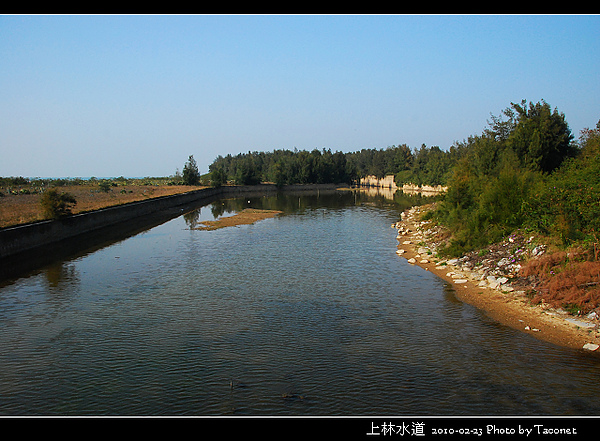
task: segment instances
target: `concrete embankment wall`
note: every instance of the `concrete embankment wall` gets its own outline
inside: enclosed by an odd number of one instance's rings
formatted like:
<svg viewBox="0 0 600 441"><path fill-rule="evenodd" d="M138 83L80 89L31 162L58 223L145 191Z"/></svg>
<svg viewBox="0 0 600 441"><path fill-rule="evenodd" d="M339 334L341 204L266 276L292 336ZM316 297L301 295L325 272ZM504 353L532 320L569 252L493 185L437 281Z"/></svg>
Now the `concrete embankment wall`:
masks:
<svg viewBox="0 0 600 441"><path fill-rule="evenodd" d="M65 240L75 239L79 236L118 224L166 212L176 215L188 208L210 202L221 197L235 197L250 193L259 193L283 191L297 191L334 190L336 185L291 185L278 188L274 185L266 184L251 186L229 186L217 188L208 188L181 194L154 198L141 201L111 207L91 212L74 215L55 220L44 221L0 229L0 260L20 253L27 252Z"/></svg>
<svg viewBox="0 0 600 441"><path fill-rule="evenodd" d="M220 189L204 189L176 195L154 198L74 215L55 220L50 220L0 229L0 259L39 247L79 236L104 227L128 221L135 218L147 216L159 211L168 210L184 205L199 202L203 199L214 198L220 194Z"/></svg>
<svg viewBox="0 0 600 441"><path fill-rule="evenodd" d="M394 189L398 188L395 182L393 175L388 175L381 179L372 175L370 175L360 179L360 186L377 187L381 187Z"/></svg>
<svg viewBox="0 0 600 441"><path fill-rule="evenodd" d="M360 185L367 187L388 188L393 190L400 189L405 192L413 192L436 193L446 192L448 188L440 185L434 186L424 185L420 186L408 183L403 185L402 187L398 187L395 182L393 175L388 175L380 179L375 176L370 175L360 179Z"/></svg>

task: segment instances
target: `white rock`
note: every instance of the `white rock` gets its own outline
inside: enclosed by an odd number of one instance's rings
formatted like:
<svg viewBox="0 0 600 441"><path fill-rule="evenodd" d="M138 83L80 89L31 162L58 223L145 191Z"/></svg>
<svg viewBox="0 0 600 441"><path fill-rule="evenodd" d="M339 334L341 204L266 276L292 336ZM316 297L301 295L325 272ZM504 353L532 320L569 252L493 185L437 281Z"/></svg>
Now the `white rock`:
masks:
<svg viewBox="0 0 600 441"><path fill-rule="evenodd" d="M509 264L510 263L510 259L506 258L502 258L499 262L498 260L497 266L505 266Z"/></svg>
<svg viewBox="0 0 600 441"><path fill-rule="evenodd" d="M425 264L430 262L426 259L422 259L420 262L421 264Z"/></svg>
<svg viewBox="0 0 600 441"><path fill-rule="evenodd" d="M545 247L542 245L541 245L534 248L531 253L534 256L538 256L544 253Z"/></svg>
<svg viewBox="0 0 600 441"><path fill-rule="evenodd" d="M416 262L417 261L413 258L411 258L407 260L409 262L407 263L415 264Z"/></svg>
<svg viewBox="0 0 600 441"><path fill-rule="evenodd" d="M400 255L405 253L405 250L401 249L398 249L396 252L396 254Z"/></svg>
<svg viewBox="0 0 600 441"><path fill-rule="evenodd" d="M600 349L600 345L591 343L586 343L583 347L584 349L592 351L596 351L599 347Z"/></svg>
<svg viewBox="0 0 600 441"><path fill-rule="evenodd" d="M456 279L455 278L454 283L459 284L463 284L468 282L468 280L466 279Z"/></svg>
<svg viewBox="0 0 600 441"><path fill-rule="evenodd" d="M583 328L595 328L596 326L597 325L581 321L575 319L567 318L565 320L576 326Z"/></svg>

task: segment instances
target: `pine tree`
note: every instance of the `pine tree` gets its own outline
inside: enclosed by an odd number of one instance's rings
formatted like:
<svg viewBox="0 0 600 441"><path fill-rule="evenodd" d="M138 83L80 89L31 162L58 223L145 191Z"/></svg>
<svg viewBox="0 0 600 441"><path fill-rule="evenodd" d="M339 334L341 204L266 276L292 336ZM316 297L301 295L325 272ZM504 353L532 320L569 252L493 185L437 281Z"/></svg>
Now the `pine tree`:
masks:
<svg viewBox="0 0 600 441"><path fill-rule="evenodd" d="M190 155L183 169L183 181L185 185L198 185L200 180L200 176L197 165L196 161L194 159L193 155Z"/></svg>

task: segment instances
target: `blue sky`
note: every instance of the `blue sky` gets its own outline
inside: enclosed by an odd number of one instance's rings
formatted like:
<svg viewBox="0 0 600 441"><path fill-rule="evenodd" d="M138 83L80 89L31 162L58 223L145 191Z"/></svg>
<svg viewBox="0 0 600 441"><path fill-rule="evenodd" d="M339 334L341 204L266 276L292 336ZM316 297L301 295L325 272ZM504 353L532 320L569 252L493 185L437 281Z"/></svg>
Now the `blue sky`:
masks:
<svg viewBox="0 0 600 441"><path fill-rule="evenodd" d="M92 15L4 15L0 17L0 176L169 176L182 168L189 155L193 155L203 173L218 155L279 149L350 151L404 144L417 148L424 144L447 149L455 142L483 132L491 114L498 115L513 102L543 100L564 114L576 138L585 127L595 127L600 117L600 15Z"/></svg>

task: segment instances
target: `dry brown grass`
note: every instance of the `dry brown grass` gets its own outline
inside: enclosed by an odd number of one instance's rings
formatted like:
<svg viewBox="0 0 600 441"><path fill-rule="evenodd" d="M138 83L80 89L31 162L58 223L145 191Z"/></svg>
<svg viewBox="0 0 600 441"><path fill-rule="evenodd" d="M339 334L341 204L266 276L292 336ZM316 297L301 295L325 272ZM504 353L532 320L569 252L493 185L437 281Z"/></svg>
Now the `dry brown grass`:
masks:
<svg viewBox="0 0 600 441"><path fill-rule="evenodd" d="M221 218L213 221L206 221L200 222L205 226L197 227L194 229L205 230L214 230L227 227L241 225L252 224L260 220L274 217L282 211L254 209L248 208L235 215Z"/></svg>
<svg viewBox="0 0 600 441"><path fill-rule="evenodd" d="M121 185L114 187L108 192L100 191L98 185L76 185L72 186L57 187L58 192L67 192L75 196L77 203L72 210L73 214L90 211L117 205L163 196L178 194L204 188L200 186L154 185ZM11 194L0 197L0 228L37 221L44 219L40 204L40 194L23 194L15 195Z"/></svg>
<svg viewBox="0 0 600 441"><path fill-rule="evenodd" d="M521 271L521 275L532 278L536 281L535 289L532 293L532 302L537 303L543 302L555 307L562 307L573 311L577 310L581 313L585 313L600 307L600 261L590 259L590 253L578 250L568 252L562 251L551 253L540 258L530 260Z"/></svg>

